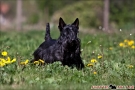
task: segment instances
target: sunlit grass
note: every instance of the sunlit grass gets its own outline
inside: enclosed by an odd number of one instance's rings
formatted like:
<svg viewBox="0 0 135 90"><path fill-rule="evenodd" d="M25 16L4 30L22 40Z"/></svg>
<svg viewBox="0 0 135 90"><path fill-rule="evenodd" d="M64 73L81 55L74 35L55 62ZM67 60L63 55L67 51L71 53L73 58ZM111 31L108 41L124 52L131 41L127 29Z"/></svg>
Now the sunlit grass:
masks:
<svg viewBox="0 0 135 90"><path fill-rule="evenodd" d="M39 60L33 64L30 64L29 61L33 58L32 54L37 47L44 41L44 31L31 31L27 32L0 32L0 66L1 64L0 71L0 90L13 88L14 89L62 89L60 90L67 89L72 89L70 90L77 89L75 90L82 89L88 90L94 85L108 85L112 84L119 85L135 85L135 47L134 49L135 43L135 36L133 33L132 35L124 33L120 34L112 34L108 35L103 33L97 34L82 34L80 31L81 47L81 52L82 52L81 56L84 62L85 66L84 70L78 71L76 68L72 69L68 67L63 67L60 62L57 62L52 64L44 65L39 65L46 63L42 60ZM54 30L51 34L53 38L58 38L59 34L58 32Z"/></svg>

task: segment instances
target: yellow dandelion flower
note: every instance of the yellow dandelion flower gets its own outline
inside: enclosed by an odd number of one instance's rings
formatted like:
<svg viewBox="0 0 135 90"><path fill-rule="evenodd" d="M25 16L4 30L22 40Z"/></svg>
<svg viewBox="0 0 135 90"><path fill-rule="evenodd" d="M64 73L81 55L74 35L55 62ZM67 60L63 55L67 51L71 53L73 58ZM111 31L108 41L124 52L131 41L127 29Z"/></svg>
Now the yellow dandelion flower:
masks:
<svg viewBox="0 0 135 90"><path fill-rule="evenodd" d="M34 61L34 64L39 64L39 61Z"/></svg>
<svg viewBox="0 0 135 90"><path fill-rule="evenodd" d="M11 60L10 57L7 57L7 61L10 61Z"/></svg>
<svg viewBox="0 0 135 90"><path fill-rule="evenodd" d="M128 42L128 46L131 46L135 43L133 42L135 41L131 40L129 41Z"/></svg>
<svg viewBox="0 0 135 90"><path fill-rule="evenodd" d="M21 65L25 65L28 64L29 60L28 59L26 60L25 61L20 63Z"/></svg>
<svg viewBox="0 0 135 90"><path fill-rule="evenodd" d="M16 62L16 58L14 58L11 62L11 63Z"/></svg>
<svg viewBox="0 0 135 90"><path fill-rule="evenodd" d="M131 46L132 49L135 49L135 46Z"/></svg>
<svg viewBox="0 0 135 90"><path fill-rule="evenodd" d="M25 65L28 64L29 60L27 60L29 59L25 60Z"/></svg>
<svg viewBox="0 0 135 90"><path fill-rule="evenodd" d="M125 38L124 43L128 43L129 40L126 39Z"/></svg>
<svg viewBox="0 0 135 90"><path fill-rule="evenodd" d="M126 47L125 43L121 43L123 42L119 43L119 46L122 47Z"/></svg>
<svg viewBox="0 0 135 90"><path fill-rule="evenodd" d="M3 58L0 58L0 60L1 62Z"/></svg>
<svg viewBox="0 0 135 90"><path fill-rule="evenodd" d="M108 49L112 50L114 48L111 47Z"/></svg>
<svg viewBox="0 0 135 90"><path fill-rule="evenodd" d="M8 53L5 51L4 51L0 54L3 56L7 56Z"/></svg>
<svg viewBox="0 0 135 90"><path fill-rule="evenodd" d="M22 62L19 64L24 65L25 65L25 62Z"/></svg>
<svg viewBox="0 0 135 90"><path fill-rule="evenodd" d="M2 59L3 58L0 58L0 62Z"/></svg>
<svg viewBox="0 0 135 90"><path fill-rule="evenodd" d="M135 66L131 65L127 65L128 68L133 68Z"/></svg>
<svg viewBox="0 0 135 90"><path fill-rule="evenodd" d="M91 59L91 63L96 63L98 61L95 59Z"/></svg>
<svg viewBox="0 0 135 90"><path fill-rule="evenodd" d="M44 60L39 59L39 63L40 61L43 65L44 64Z"/></svg>
<svg viewBox="0 0 135 90"><path fill-rule="evenodd" d="M2 67L6 65L5 63L0 62L0 67Z"/></svg>
<svg viewBox="0 0 135 90"><path fill-rule="evenodd" d="M93 66L93 65L94 64L91 63L87 64L88 67Z"/></svg>
<svg viewBox="0 0 135 90"><path fill-rule="evenodd" d="M101 59L103 57L100 55L98 55L98 59Z"/></svg>
<svg viewBox="0 0 135 90"><path fill-rule="evenodd" d="M96 74L98 73L94 71L93 74L97 75Z"/></svg>
<svg viewBox="0 0 135 90"><path fill-rule="evenodd" d="M6 61L5 64L10 64L12 62L10 61Z"/></svg>
<svg viewBox="0 0 135 90"><path fill-rule="evenodd" d="M1 62L5 63L6 61L6 60L2 58L1 61Z"/></svg>

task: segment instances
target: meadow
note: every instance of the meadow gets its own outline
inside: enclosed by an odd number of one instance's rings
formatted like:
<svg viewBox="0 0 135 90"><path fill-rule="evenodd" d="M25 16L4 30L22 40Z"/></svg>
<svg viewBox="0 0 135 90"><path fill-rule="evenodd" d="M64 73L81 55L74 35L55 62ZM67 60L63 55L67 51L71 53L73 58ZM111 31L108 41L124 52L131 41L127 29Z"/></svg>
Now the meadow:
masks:
<svg viewBox="0 0 135 90"><path fill-rule="evenodd" d="M30 64L29 61L33 58L32 54L37 47L44 41L44 30L37 31L33 30L31 31L18 32L16 31L0 31L0 90L4 90L25 89L32 90L30 89L39 90L41 89L46 90L44 89L51 90L66 90L64 89L73 90L87 90L91 89L92 86L104 85L109 86L110 84L118 86L119 85L131 86L135 86L135 34L129 32L119 31L119 33L111 34L101 32L92 34L87 34L80 32L79 36L81 40L81 56L83 61L85 65L85 68L79 71L75 68L72 69L66 66L65 67L61 66L61 62L55 62L55 63L43 66L38 66L41 62L33 64ZM52 29L51 34L53 38L58 38L59 34L60 33L56 31L58 30L53 30Z"/></svg>

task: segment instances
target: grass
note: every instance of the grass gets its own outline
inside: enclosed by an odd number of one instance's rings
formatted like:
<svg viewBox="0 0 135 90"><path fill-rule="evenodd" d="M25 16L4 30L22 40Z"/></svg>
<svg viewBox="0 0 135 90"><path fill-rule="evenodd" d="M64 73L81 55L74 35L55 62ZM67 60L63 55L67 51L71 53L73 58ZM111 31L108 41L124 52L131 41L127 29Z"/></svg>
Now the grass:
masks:
<svg viewBox="0 0 135 90"><path fill-rule="evenodd" d="M135 34L129 35L131 34L127 33L122 32L118 34L109 34L109 35L104 33L88 34L84 34L80 32L79 36L81 40L81 44L82 52L81 56L83 60L86 67L82 70L79 71L75 69L77 68L71 69L67 66L65 67L61 66L59 62L43 66L33 65L28 64L24 66L20 65L20 62L24 61L27 59L31 60L33 58L32 54L37 47L44 41L44 31L35 31L21 32L17 32L13 31L5 32L0 31L0 52L5 51L7 51L11 59L16 58L16 62L11 64L6 65L2 67L0 67L0 90L7 89L7 90L20 89L33 89L37 90L42 89L63 90L65 89L72 90L76 90L80 89L87 90L91 89L92 86L105 85L111 85L109 84L118 85L135 85L135 49L131 48L130 46L126 47L119 46L119 43L124 41L126 39L130 40L135 41ZM54 30L51 34L53 38L58 38L59 34L58 32ZM91 59L96 59L97 63L90 63ZM98 55L102 55L102 58L98 59ZM6 58L1 55L0 58ZM88 64L92 64L92 66L87 66ZM132 66L134 67L129 67Z"/></svg>

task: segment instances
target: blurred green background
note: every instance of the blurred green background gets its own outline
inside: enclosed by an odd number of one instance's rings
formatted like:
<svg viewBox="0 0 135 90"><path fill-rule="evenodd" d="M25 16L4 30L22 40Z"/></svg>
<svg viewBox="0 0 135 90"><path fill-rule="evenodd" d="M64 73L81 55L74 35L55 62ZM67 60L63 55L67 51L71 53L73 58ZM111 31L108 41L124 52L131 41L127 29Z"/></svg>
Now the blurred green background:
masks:
<svg viewBox="0 0 135 90"><path fill-rule="evenodd" d="M103 15L104 9L104 0L22 0L21 5L22 5L21 10L22 8L21 18L21 22L23 29L27 30L28 29L44 29L46 23L49 22L51 23L51 26L57 26L58 24L59 17L62 17L65 21L66 22L70 23L74 21L76 19L74 18L79 18L80 22L80 27L85 28L89 29L87 30L95 29L93 30L98 30L103 28L103 19L104 13ZM109 0L109 30L111 30L111 31L120 29L127 30L134 30L135 28L135 0ZM2 27L7 28L7 27L10 28L14 29L16 26L17 6L17 0L1 0L0 2L1 10L0 14L4 19L4 20L8 22L8 24L7 25L3 24L2 19L1 21L1 29L3 29ZM3 14L2 8L4 5L2 4L7 4L8 8L9 8L6 13Z"/></svg>

